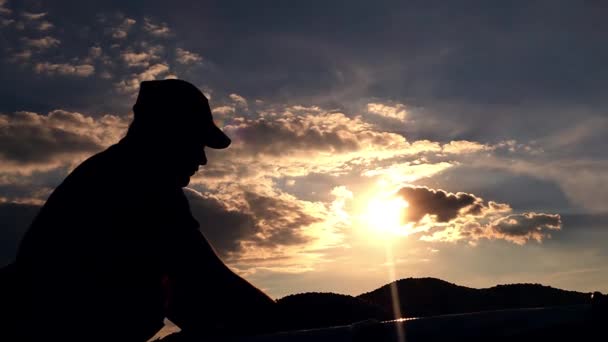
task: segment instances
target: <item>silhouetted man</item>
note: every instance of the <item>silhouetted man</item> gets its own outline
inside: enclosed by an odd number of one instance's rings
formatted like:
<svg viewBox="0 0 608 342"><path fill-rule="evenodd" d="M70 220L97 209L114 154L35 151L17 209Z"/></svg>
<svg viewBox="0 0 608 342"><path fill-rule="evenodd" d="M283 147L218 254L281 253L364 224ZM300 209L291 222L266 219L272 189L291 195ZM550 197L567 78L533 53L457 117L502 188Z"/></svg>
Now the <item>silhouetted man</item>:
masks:
<svg viewBox="0 0 608 342"><path fill-rule="evenodd" d="M165 316L193 335L234 333L239 327L252 332L273 318L274 301L226 267L199 231L199 224L193 217L182 189L201 165L207 164L204 148L224 149L232 142L213 122L207 98L193 85L181 80L143 81L134 109L134 119L126 135L121 141L82 163L55 190L40 211L21 243L16 261L21 291L19 329L24 341L62 340L66 341L145 341L161 328ZM237 325L232 321L237 317L241 318Z"/></svg>

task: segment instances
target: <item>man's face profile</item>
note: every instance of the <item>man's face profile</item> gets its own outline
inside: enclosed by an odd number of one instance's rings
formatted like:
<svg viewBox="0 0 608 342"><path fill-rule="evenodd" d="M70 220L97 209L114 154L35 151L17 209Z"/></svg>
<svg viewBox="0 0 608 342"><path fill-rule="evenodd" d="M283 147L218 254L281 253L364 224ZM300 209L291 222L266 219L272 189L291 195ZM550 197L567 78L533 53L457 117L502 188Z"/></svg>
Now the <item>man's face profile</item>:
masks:
<svg viewBox="0 0 608 342"><path fill-rule="evenodd" d="M141 83L139 96L134 106L134 120L126 137L143 148L142 152L154 163L155 170L154 175L158 181L165 183L170 182L174 185L184 187L188 185L192 176L198 171L199 166L207 164L204 148L224 149L228 147L232 141L215 125L208 100L200 90L191 84L182 80L170 79L159 81L145 81Z"/></svg>
<svg viewBox="0 0 608 342"><path fill-rule="evenodd" d="M168 160L163 162L168 164L167 166L172 176L175 180L177 186L184 187L188 185L192 176L199 170L199 167L207 164L207 159L205 151L205 144L199 139L180 139L168 152Z"/></svg>

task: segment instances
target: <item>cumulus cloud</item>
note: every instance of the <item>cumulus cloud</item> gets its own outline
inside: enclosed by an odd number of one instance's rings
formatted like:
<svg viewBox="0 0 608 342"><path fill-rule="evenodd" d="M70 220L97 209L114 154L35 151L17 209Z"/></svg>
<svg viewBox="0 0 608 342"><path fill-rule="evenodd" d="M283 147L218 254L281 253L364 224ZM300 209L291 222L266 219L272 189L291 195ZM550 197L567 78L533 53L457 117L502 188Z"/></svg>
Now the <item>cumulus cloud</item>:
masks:
<svg viewBox="0 0 608 342"><path fill-rule="evenodd" d="M202 58L199 54L185 50L186 49L177 48L176 51L176 61L181 64L194 64L202 62Z"/></svg>
<svg viewBox="0 0 608 342"><path fill-rule="evenodd" d="M265 246L271 246L297 244L302 244L308 242L308 238L302 234L301 229L321 221L321 219L308 214L296 200L290 201L280 197L274 197L262 195L251 192L245 192L244 196L250 212L256 221L258 232L253 239L255 242Z"/></svg>
<svg viewBox="0 0 608 342"><path fill-rule="evenodd" d="M131 119L112 115L105 115L98 117L93 117L63 110L54 110L46 114L41 114L30 112L18 112L0 115L0 201L39 204L43 203L54 187L81 161L87 157L118 141L124 134Z"/></svg>
<svg viewBox="0 0 608 342"><path fill-rule="evenodd" d="M89 56L92 58L97 58L101 57L103 53L103 49L99 46L91 46L89 49Z"/></svg>
<svg viewBox="0 0 608 342"><path fill-rule="evenodd" d="M152 66L140 74L139 74L138 78L142 81L147 80L152 80L156 78L158 76L167 72L168 72L169 68L166 64L159 63Z"/></svg>
<svg viewBox="0 0 608 342"><path fill-rule="evenodd" d="M115 83L115 87L118 92L125 94L132 94L136 92L139 88L139 86L142 81L151 80L157 79L166 75L169 73L169 65L161 63L156 64L152 65L142 72L137 74L132 74L131 78Z"/></svg>
<svg viewBox="0 0 608 342"><path fill-rule="evenodd" d="M12 10L7 7L7 0L0 0L0 14L7 15L8 15L12 14Z"/></svg>
<svg viewBox="0 0 608 342"><path fill-rule="evenodd" d="M559 214L531 213L512 214L512 209L508 204L486 201L479 197L472 194L462 192L454 193L423 187L406 186L396 193L405 199L409 204L404 213L404 222L412 233L422 233L421 240L430 241L444 241L448 242L465 241L475 245L479 239L501 239L518 244L524 244L530 240L541 242L550 236L551 231L561 229L561 219Z"/></svg>
<svg viewBox="0 0 608 342"><path fill-rule="evenodd" d="M412 183L423 178L429 177L452 167L455 163L444 161L434 163L417 160L413 162L391 162L387 159L386 163L390 163L390 166L373 168L362 172L362 175L368 177L374 177L379 176L386 181L395 184L403 184Z"/></svg>
<svg viewBox="0 0 608 342"><path fill-rule="evenodd" d="M245 108L248 106L248 103L246 99L238 94L233 93L229 95L229 97L232 101L236 103L236 105Z"/></svg>
<svg viewBox="0 0 608 342"><path fill-rule="evenodd" d="M312 241L321 237L308 232L311 226L322 222L327 211L321 210L310 210L310 205L284 193L262 194L243 189L232 188L229 192L229 199L223 194L201 193L191 189L184 190L191 204L192 213L201 225L201 230L209 239L221 255L229 259L246 254L250 256L272 253L286 247L304 247Z"/></svg>
<svg viewBox="0 0 608 342"><path fill-rule="evenodd" d="M206 194L201 193L191 189L186 188L184 191L189 201L192 213L200 225L200 229L210 241L218 253L226 259L240 251L241 247L241 241L245 239L252 238L256 232L256 227L253 216L235 209L229 209L219 200Z"/></svg>
<svg viewBox="0 0 608 342"><path fill-rule="evenodd" d="M55 161L58 157L97 151L117 140L123 134L128 124L125 119L111 115L106 115L100 118L93 118L79 113L62 110L54 110L45 115L29 112L17 112L10 115L0 113L0 144L2 148L0 155L5 167L0 168L0 171L6 171L7 164L41 163Z"/></svg>
<svg viewBox="0 0 608 342"><path fill-rule="evenodd" d="M38 30L42 31L46 31L52 29L54 26L54 24L49 21L41 21L38 26Z"/></svg>
<svg viewBox="0 0 608 342"><path fill-rule="evenodd" d="M406 107L402 104L389 105L380 103L367 103L367 111L370 113L382 116L388 118L395 119L401 121L405 121L407 114Z"/></svg>
<svg viewBox="0 0 608 342"><path fill-rule="evenodd" d="M113 38L118 39L125 39L128 35L128 33L131 28L136 22L137 21L131 18L124 18L120 24L118 26L111 29L111 34Z"/></svg>
<svg viewBox="0 0 608 342"><path fill-rule="evenodd" d="M25 22L20 22L19 25L24 29L26 25L32 27L40 31L46 31L52 29L54 26L54 24L47 20L41 20L47 17L47 12L38 13L24 12L20 14L22 18L24 18Z"/></svg>
<svg viewBox="0 0 608 342"><path fill-rule="evenodd" d="M93 75L95 71L95 66L88 64L84 64L76 65L65 63L56 64L45 62L41 63L36 63L34 70L39 73L50 75L56 75L54 74L65 75L83 77L87 77Z"/></svg>
<svg viewBox="0 0 608 342"><path fill-rule="evenodd" d="M453 154L457 154L474 153L493 149L493 147L488 146L484 144L479 143L479 142L463 140L456 141L452 141L442 146L443 152Z"/></svg>
<svg viewBox="0 0 608 342"><path fill-rule="evenodd" d="M171 32L167 24L165 23L155 23L149 18L144 18L144 22L143 29L147 32L154 36L159 37L165 37L170 36Z"/></svg>
<svg viewBox="0 0 608 342"><path fill-rule="evenodd" d="M12 58L15 61L19 61L24 62L30 60L30 59L32 56L32 51L30 50L24 50L22 51L13 53Z"/></svg>
<svg viewBox="0 0 608 342"><path fill-rule="evenodd" d="M9 26L15 23L15 20L13 19L8 19L0 18L0 26L3 27Z"/></svg>
<svg viewBox="0 0 608 342"><path fill-rule="evenodd" d="M26 19L29 20L38 20L44 18L42 17L46 17L47 13L46 12L40 13L23 12L21 15Z"/></svg>
<svg viewBox="0 0 608 342"><path fill-rule="evenodd" d="M287 155L306 150L318 152L350 152L365 149L371 147L384 150L392 148L407 147L406 140L400 135L376 131L373 127L359 118L350 118L342 113L320 113L296 114L286 111L279 116L275 114L254 119L236 118L233 124L225 126L225 130L238 138L237 143L248 152L258 154Z"/></svg>
<svg viewBox="0 0 608 342"><path fill-rule="evenodd" d="M221 106L213 108L212 112L215 114L225 115L229 114L233 114L235 111L235 107L231 106Z"/></svg>
<svg viewBox="0 0 608 342"><path fill-rule="evenodd" d="M213 161L206 166L199 176L194 178L194 182L203 182L206 186L215 187L223 183L238 181L255 185L266 184L274 178L304 177L313 174L340 176L348 175L354 179L362 176L389 178L391 173L397 179L398 171L408 172L407 176L414 180L432 175L450 166L448 162L427 162L417 161L420 153L432 153L441 149L440 145L423 142L408 142L402 135L381 131L361 117L350 117L342 113L325 111L319 108L313 112L307 109L295 110L289 107L276 108L272 110L262 110L255 118L233 117L226 118L223 130L231 137L233 142L230 148L218 154L210 150L209 158ZM400 164L400 171L390 166L395 164Z"/></svg>
<svg viewBox="0 0 608 342"><path fill-rule="evenodd" d="M23 37L22 39L25 44L27 46L43 50L43 49L47 49L58 46L60 44L60 40L50 36L46 36L41 38L36 39Z"/></svg>
<svg viewBox="0 0 608 342"><path fill-rule="evenodd" d="M154 56L145 52L136 53L134 52L123 52L121 55L122 60L130 67L148 67L150 63Z"/></svg>
<svg viewBox="0 0 608 342"><path fill-rule="evenodd" d="M483 199L475 196L475 195L462 192L455 193L451 193L441 190L437 190L424 187L415 187L409 186L401 189L398 194L407 200L409 204L406 215L408 222L416 222L421 220L426 215L434 216L437 222L447 222L461 216L469 215L480 216L484 216L489 211L509 211L510 207L505 204L500 204L493 202L486 204Z"/></svg>
<svg viewBox="0 0 608 342"><path fill-rule="evenodd" d="M560 215L554 214L532 213L525 213L523 214L515 214L500 218L492 222L489 226L495 236L503 238L519 244L523 244L530 240L534 240L540 242L547 236L551 230L560 230L562 224Z"/></svg>

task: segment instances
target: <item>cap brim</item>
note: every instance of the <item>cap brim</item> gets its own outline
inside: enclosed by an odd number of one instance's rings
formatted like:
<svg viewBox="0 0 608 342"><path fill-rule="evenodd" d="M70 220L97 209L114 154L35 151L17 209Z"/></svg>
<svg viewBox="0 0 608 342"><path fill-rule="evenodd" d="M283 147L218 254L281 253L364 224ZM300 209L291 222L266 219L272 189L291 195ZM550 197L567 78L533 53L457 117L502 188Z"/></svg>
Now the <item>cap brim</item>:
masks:
<svg viewBox="0 0 608 342"><path fill-rule="evenodd" d="M213 124L209 129L208 133L206 137L205 145L210 148L217 149L224 149L228 147L231 143L231 139L223 132L219 128Z"/></svg>

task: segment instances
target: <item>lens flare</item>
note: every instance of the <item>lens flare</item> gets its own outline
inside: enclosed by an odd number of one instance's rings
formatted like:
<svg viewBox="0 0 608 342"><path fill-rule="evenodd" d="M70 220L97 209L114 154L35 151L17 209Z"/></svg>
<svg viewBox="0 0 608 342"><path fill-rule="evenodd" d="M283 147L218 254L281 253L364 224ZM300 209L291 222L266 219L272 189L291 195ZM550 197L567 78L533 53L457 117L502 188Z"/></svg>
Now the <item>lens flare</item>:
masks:
<svg viewBox="0 0 608 342"><path fill-rule="evenodd" d="M404 218L409 203L401 197L392 195L390 196L379 196L371 199L368 203L365 213L362 215L367 227L373 232L385 237L389 237L397 235L403 236L408 235L408 226L404 224Z"/></svg>

